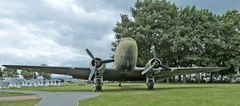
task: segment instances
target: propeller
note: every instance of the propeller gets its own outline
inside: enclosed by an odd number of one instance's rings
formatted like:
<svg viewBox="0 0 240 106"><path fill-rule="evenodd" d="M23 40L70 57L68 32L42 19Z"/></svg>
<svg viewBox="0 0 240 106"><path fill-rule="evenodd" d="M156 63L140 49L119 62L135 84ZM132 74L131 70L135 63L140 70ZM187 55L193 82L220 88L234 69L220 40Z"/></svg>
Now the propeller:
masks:
<svg viewBox="0 0 240 106"><path fill-rule="evenodd" d="M107 60L102 60L101 62L102 64L106 63L110 63L115 61L113 59L109 59Z"/></svg>
<svg viewBox="0 0 240 106"><path fill-rule="evenodd" d="M148 72L155 66L157 61L156 58L156 50L154 45L152 45L151 48L150 52L151 52L154 58L154 60L153 64L149 65L151 66L146 67L142 73L142 75L147 73Z"/></svg>
<svg viewBox="0 0 240 106"><path fill-rule="evenodd" d="M95 66L93 71L91 68L91 71L89 75L88 80L91 80L93 76L96 69L95 70Z"/></svg>
<svg viewBox="0 0 240 106"><path fill-rule="evenodd" d="M154 69L154 66L158 65L163 68L168 70L171 68L167 68L169 67L163 65L160 63L159 62L158 60L157 62L158 58L157 60L157 55L156 50L154 45L152 45L151 48L150 52L152 53L154 60L154 62L149 66L144 69L144 72L143 70L141 74L143 75L150 71L153 67ZM159 72L160 72L160 71L159 70Z"/></svg>
<svg viewBox="0 0 240 106"><path fill-rule="evenodd" d="M97 70L98 66L102 66L100 65L113 62L115 61L112 59L104 60L98 59L100 58L95 58L94 56L89 49L86 49L87 54L92 58L93 63L91 64L93 64L93 68L90 68L91 71L89 75L88 80L91 80L93 76Z"/></svg>
<svg viewBox="0 0 240 106"><path fill-rule="evenodd" d="M143 70L142 75L146 74L147 72L151 70L154 66L154 65L155 64L151 65L144 69L144 72Z"/></svg>
<svg viewBox="0 0 240 106"><path fill-rule="evenodd" d="M157 58L156 54L156 50L154 45L152 45L151 48L150 52L152 53L154 58L156 59Z"/></svg>
<svg viewBox="0 0 240 106"><path fill-rule="evenodd" d="M86 49L87 54L92 58L93 61L95 58L93 54L91 53L89 49Z"/></svg>

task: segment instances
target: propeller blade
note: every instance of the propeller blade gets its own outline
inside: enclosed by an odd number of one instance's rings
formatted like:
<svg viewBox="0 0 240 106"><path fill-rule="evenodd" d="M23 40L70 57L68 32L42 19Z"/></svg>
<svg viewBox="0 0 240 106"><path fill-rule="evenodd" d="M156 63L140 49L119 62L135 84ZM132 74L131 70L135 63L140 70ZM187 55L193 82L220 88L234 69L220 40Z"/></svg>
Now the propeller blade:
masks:
<svg viewBox="0 0 240 106"><path fill-rule="evenodd" d="M86 49L87 54L92 58L93 61L95 58L93 54L91 53L89 49Z"/></svg>
<svg viewBox="0 0 240 106"><path fill-rule="evenodd" d="M160 64L161 67L166 70L172 70L170 68L164 65Z"/></svg>
<svg viewBox="0 0 240 106"><path fill-rule="evenodd" d="M154 58L157 58L156 54L156 50L154 45L152 45L151 50L152 53Z"/></svg>
<svg viewBox="0 0 240 106"><path fill-rule="evenodd" d="M96 71L97 68L95 64L93 71L92 69L89 75L88 80L91 80L93 76L95 71Z"/></svg>
<svg viewBox="0 0 240 106"><path fill-rule="evenodd" d="M94 72L94 70L91 70L91 71L89 75L88 80L91 80L93 76Z"/></svg>
<svg viewBox="0 0 240 106"><path fill-rule="evenodd" d="M104 63L110 63L115 61L112 59L107 59L109 60L105 60L101 61L102 65Z"/></svg>
<svg viewBox="0 0 240 106"><path fill-rule="evenodd" d="M155 64L152 65L147 67L142 73L143 76L145 74L153 68Z"/></svg>

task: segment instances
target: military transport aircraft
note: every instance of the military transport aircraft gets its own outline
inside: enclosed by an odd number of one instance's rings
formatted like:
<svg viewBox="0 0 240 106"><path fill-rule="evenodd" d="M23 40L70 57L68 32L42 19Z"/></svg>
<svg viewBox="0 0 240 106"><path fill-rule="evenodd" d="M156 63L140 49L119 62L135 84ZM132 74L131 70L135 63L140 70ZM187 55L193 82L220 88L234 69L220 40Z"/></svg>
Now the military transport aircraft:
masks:
<svg viewBox="0 0 240 106"><path fill-rule="evenodd" d="M33 71L50 73L61 74L71 75L76 78L85 79L91 80L94 79L95 85L95 91L102 91L102 88L103 80L114 81L135 81L146 80L146 83L148 87L148 89L153 89L155 80L153 79L156 78L165 78L180 75L191 74L195 73L208 72L214 72L227 70L232 72L233 68L227 67L194 67L176 68L168 67L162 64L160 60L161 59L158 59L156 55L156 51L154 46L151 47L151 51L153 55L153 58L149 60L145 67L136 67L138 55L138 48L135 40L131 38L122 38L119 43L116 49L113 59L104 60L96 57L87 49L86 50L87 53L92 59L90 63L90 67L67 67L45 66L36 66L14 65L2 65L5 67L9 68L26 70ZM106 68L106 64L113 62L115 67L111 68Z"/></svg>

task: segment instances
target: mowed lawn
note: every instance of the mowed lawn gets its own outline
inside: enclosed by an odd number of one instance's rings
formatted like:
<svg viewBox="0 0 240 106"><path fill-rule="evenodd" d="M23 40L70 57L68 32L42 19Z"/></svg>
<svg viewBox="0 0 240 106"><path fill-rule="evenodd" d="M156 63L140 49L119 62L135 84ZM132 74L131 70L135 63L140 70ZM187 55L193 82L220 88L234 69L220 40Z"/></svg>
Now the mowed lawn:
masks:
<svg viewBox="0 0 240 106"><path fill-rule="evenodd" d="M33 106L39 102L41 100L39 99L36 99L32 100L24 100L14 101L8 102L10 101L6 102L0 102L0 106Z"/></svg>
<svg viewBox="0 0 240 106"><path fill-rule="evenodd" d="M33 106L39 102L41 100L39 99L35 99L33 100L25 100L11 101L0 101L0 106ZM31 94L27 94L19 92L0 92L0 98L3 97L19 96L22 96L29 95Z"/></svg>
<svg viewBox="0 0 240 106"><path fill-rule="evenodd" d="M115 83L115 85L107 84L103 87L104 91L100 93L98 97L80 101L80 106L240 106L240 84L156 84L155 89L150 91L146 89L145 84L125 84L119 89Z"/></svg>
<svg viewBox="0 0 240 106"><path fill-rule="evenodd" d="M29 95L31 94L27 94L19 92L0 92L0 97L5 97L16 96L20 96Z"/></svg>
<svg viewBox="0 0 240 106"><path fill-rule="evenodd" d="M100 95L97 97L81 101L79 102L80 106L136 106L134 105L141 106L240 106L240 84L161 84L157 83L154 90L147 90L146 83L122 83L122 87L118 87L117 83L112 84L104 84L103 88L103 92L99 92ZM84 86L80 86L76 84L66 84L59 87L36 87L38 88L30 87L26 87L16 90L25 90L48 91L68 91L73 92L71 91L78 92L83 91L92 92L93 84L89 84Z"/></svg>

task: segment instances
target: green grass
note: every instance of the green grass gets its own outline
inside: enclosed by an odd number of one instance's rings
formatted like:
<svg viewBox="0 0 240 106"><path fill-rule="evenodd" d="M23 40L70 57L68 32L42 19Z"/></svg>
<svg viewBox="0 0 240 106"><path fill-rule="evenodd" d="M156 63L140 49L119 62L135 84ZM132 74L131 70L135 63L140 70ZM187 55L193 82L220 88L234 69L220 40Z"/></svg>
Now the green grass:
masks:
<svg viewBox="0 0 240 106"><path fill-rule="evenodd" d="M33 100L25 100L11 101L0 101L0 106L33 106L39 102L41 100L39 99L35 99ZM19 96L30 95L32 94L27 94L19 92L0 92L0 97L4 97Z"/></svg>
<svg viewBox="0 0 240 106"><path fill-rule="evenodd" d="M0 97L4 97L15 96L20 96L29 95L31 94L26 94L18 92L0 92Z"/></svg>
<svg viewBox="0 0 240 106"><path fill-rule="evenodd" d="M32 100L22 100L18 101L4 102L0 102L0 106L33 106L39 102L41 100L39 99L36 99Z"/></svg>
<svg viewBox="0 0 240 106"><path fill-rule="evenodd" d="M73 92L82 91L86 91L90 92L92 91L92 87L93 85L91 84L80 86L76 84L68 83L60 86L56 86L42 87L31 87L15 88L9 88L7 89L16 90L24 90L39 91L50 91L54 92L65 91Z"/></svg>
<svg viewBox="0 0 240 106"><path fill-rule="evenodd" d="M98 97L80 101L80 105L83 106L136 106L134 105L141 106L157 106L155 105L162 106L240 106L240 101L239 103L240 95L240 85L234 84L156 84L155 88L156 89L151 91L147 90L145 84L123 84L123 87L119 89L116 84L115 86L113 85L105 85L104 91L100 93Z"/></svg>
<svg viewBox="0 0 240 106"><path fill-rule="evenodd" d="M80 102L80 106L135 106L133 105L142 106L154 106L158 105L163 106L175 106L173 105L180 106L240 106L240 101L239 103L240 95L240 84L155 84L155 89L149 91L144 83L122 83L122 87L118 87L118 84L105 84L103 87L103 92L100 92L100 95L97 97L81 101ZM48 91L87 91L92 92L92 88L93 84L83 86L79 86L76 84L68 84L58 87L40 87L36 88L32 87L26 87L16 90L27 90Z"/></svg>

